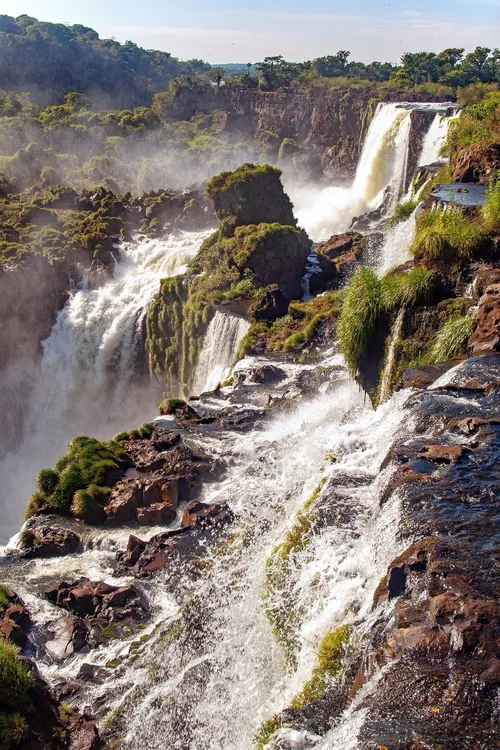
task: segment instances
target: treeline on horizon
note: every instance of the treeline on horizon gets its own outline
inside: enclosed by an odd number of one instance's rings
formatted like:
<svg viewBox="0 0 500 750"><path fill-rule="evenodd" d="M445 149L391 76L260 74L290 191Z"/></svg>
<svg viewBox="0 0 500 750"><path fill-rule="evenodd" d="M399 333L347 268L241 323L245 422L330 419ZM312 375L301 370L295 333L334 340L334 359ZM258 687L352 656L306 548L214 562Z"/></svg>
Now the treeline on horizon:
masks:
<svg viewBox="0 0 500 750"><path fill-rule="evenodd" d="M86 26L43 22L26 14L15 17L0 14L0 90L29 93L36 104L62 103L67 92L78 92L91 97L95 109L150 106L153 94L167 90L172 79L183 78L187 83L203 81L214 86L240 86L270 90L293 86L347 86L378 85L404 88L418 86L439 87L453 95L457 89L476 83L500 83L500 50L480 46L466 55L464 48L449 48L439 53L429 52L404 53L400 65L375 61L367 64L350 60L350 53L346 50L300 63L285 60L281 55L267 57L261 62L244 64L234 63L215 67L200 59L181 61L167 52L145 49L129 40L122 44L113 39L101 39L96 31Z"/></svg>

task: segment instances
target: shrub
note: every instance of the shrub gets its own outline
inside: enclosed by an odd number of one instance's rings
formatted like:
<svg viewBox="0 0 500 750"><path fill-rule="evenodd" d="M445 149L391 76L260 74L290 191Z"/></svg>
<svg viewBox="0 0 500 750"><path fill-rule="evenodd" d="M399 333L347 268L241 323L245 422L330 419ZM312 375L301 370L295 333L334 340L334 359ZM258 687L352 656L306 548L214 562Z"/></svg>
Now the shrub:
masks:
<svg viewBox="0 0 500 750"><path fill-rule="evenodd" d="M36 481L38 489L43 495L51 495L56 489L59 483L59 474L57 470L47 468L39 470Z"/></svg>
<svg viewBox="0 0 500 750"><path fill-rule="evenodd" d="M28 549L34 546L38 541L35 533L30 529L23 529L19 535L19 545L21 549Z"/></svg>
<svg viewBox="0 0 500 750"><path fill-rule="evenodd" d="M465 353L468 340L472 333L474 318L470 315L466 315L458 318L448 320L438 332L431 349L429 359L431 363L446 361L460 354Z"/></svg>
<svg viewBox="0 0 500 750"><path fill-rule="evenodd" d="M353 376L358 375L362 361L366 355L377 318L381 308L380 295L380 282L373 270L368 268L362 268L355 273L347 288L337 330L340 348L349 371Z"/></svg>
<svg viewBox="0 0 500 750"><path fill-rule="evenodd" d="M17 747L26 738L28 731L28 725L25 718L20 713L16 712L12 714L0 713L0 746L6 750Z"/></svg>
<svg viewBox="0 0 500 750"><path fill-rule="evenodd" d="M491 181L487 190L487 199L483 209L483 218L485 229L489 231L497 230L500 226L500 178L495 181Z"/></svg>
<svg viewBox="0 0 500 750"><path fill-rule="evenodd" d="M417 220L417 233L412 245L411 250L416 258L445 259L467 261L479 250L484 241L484 237L480 229L458 209L450 208L446 210L437 209L426 212Z"/></svg>
<svg viewBox="0 0 500 750"><path fill-rule="evenodd" d="M409 218L413 213L418 205L418 201L414 199L410 199L400 203L396 206L392 216L390 218L388 224L390 228L401 222Z"/></svg>
<svg viewBox="0 0 500 750"><path fill-rule="evenodd" d="M24 516L25 520L27 520L38 513L45 501L45 498L43 494L39 492L31 494L25 512Z"/></svg>
<svg viewBox="0 0 500 750"><path fill-rule="evenodd" d="M71 506L71 511L74 516L90 523L99 523L105 520L104 508L107 503L111 491L109 488L92 485L86 489L80 489L75 494Z"/></svg>
<svg viewBox="0 0 500 750"><path fill-rule="evenodd" d="M29 705L29 697L28 692L32 683L32 678L29 672L26 664L19 656L19 649L12 643L4 639L0 639L0 709L8 712L21 710Z"/></svg>

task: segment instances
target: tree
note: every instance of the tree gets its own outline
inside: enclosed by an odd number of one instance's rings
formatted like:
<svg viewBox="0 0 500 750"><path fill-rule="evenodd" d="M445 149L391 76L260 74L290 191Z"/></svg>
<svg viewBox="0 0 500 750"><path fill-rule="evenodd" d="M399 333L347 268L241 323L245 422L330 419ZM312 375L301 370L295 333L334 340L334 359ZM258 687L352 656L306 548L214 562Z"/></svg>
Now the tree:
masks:
<svg viewBox="0 0 500 750"><path fill-rule="evenodd" d="M347 71L347 62L351 52L345 50L341 50L334 55L327 56L315 59L312 64L313 68L319 76L326 77L339 77L345 75Z"/></svg>

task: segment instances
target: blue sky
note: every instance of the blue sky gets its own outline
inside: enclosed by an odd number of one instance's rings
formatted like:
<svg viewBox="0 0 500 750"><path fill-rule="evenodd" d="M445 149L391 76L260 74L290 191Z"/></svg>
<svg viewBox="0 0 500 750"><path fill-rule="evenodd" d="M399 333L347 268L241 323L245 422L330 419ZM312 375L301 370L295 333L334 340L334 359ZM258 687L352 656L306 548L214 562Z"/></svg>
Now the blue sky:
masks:
<svg viewBox="0 0 500 750"><path fill-rule="evenodd" d="M375 59L396 62L404 51L431 50L437 51L452 45L472 49L478 45L492 47L500 45L500 0L340 0L243 0L128 0L88 0L78 3L61 0L0 0L0 13L16 16L25 13L44 21L81 23L96 29L102 37L114 37L120 41L131 39L142 46L166 50L181 58L201 57L211 62L255 62L267 55L283 54L286 58L298 61L333 53L340 49L350 49L353 58L367 62Z"/></svg>

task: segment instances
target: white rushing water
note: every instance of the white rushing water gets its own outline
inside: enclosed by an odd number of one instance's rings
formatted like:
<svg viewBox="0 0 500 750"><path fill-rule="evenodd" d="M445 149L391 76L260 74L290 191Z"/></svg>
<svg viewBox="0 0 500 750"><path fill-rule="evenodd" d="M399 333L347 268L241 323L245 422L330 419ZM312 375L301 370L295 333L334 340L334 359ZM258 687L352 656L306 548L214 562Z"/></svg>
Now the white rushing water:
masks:
<svg viewBox="0 0 500 750"><path fill-rule="evenodd" d="M212 390L222 383L229 373L235 361L240 344L248 330L250 324L245 318L230 313L217 310L208 327L200 355L192 388L193 392L197 394Z"/></svg>
<svg viewBox="0 0 500 750"><path fill-rule="evenodd" d="M455 109L450 116L446 116L440 113L437 113L426 135L418 162L418 166L430 165L442 159L441 154L441 148L445 145L451 119L457 115Z"/></svg>
<svg viewBox="0 0 500 750"><path fill-rule="evenodd" d="M375 412L369 407L355 383L348 379L339 360L328 392L276 414L257 429L244 433L226 431L195 438L202 448L224 461L228 470L220 481L204 487L202 500L229 504L236 515L229 542L219 549L217 541L193 577L184 563L180 582L171 594L167 593L171 570L157 573L146 585L154 604L151 638L138 648L125 641L92 651L91 663L103 664L117 656L124 658L122 668L114 673L112 684L92 688L92 700L105 694L110 717L124 711L120 747L132 750L170 748L180 750L249 750L254 747L252 736L262 722L285 707L310 676L320 638L344 622L356 622L369 614L374 591L388 563L398 550L395 539L397 508L389 503L379 508L378 496L390 474L379 470L387 448L402 423L405 394L399 394ZM296 666L288 670L265 613L266 559L291 525L296 514L317 487L322 487L319 501L328 499L329 519L310 534L309 543L296 553L287 587L298 613ZM110 579L109 553L92 550L75 559L72 572ZM183 635L182 613L187 607L198 626ZM82 654L63 668L69 678L90 655ZM61 667L45 667L45 673L61 676ZM332 750L343 750L343 744L330 744ZM351 733L355 718L346 717Z"/></svg>
<svg viewBox="0 0 500 750"><path fill-rule="evenodd" d="M143 345L143 327L147 306L158 289L161 278L182 273L188 260L192 258L209 232L193 233L184 232L164 240L151 240L138 243L128 243L116 252L116 265L113 278L98 289L83 289L74 293L58 316L50 336L43 344L43 356L27 414L24 439L18 449L0 462L0 515L2 522L0 541L4 541L18 529L28 497L33 490L36 470L51 465L64 453L69 438L83 433L107 440L120 430L128 429L154 417L159 399L157 387L148 377L137 380L135 376Z"/></svg>

